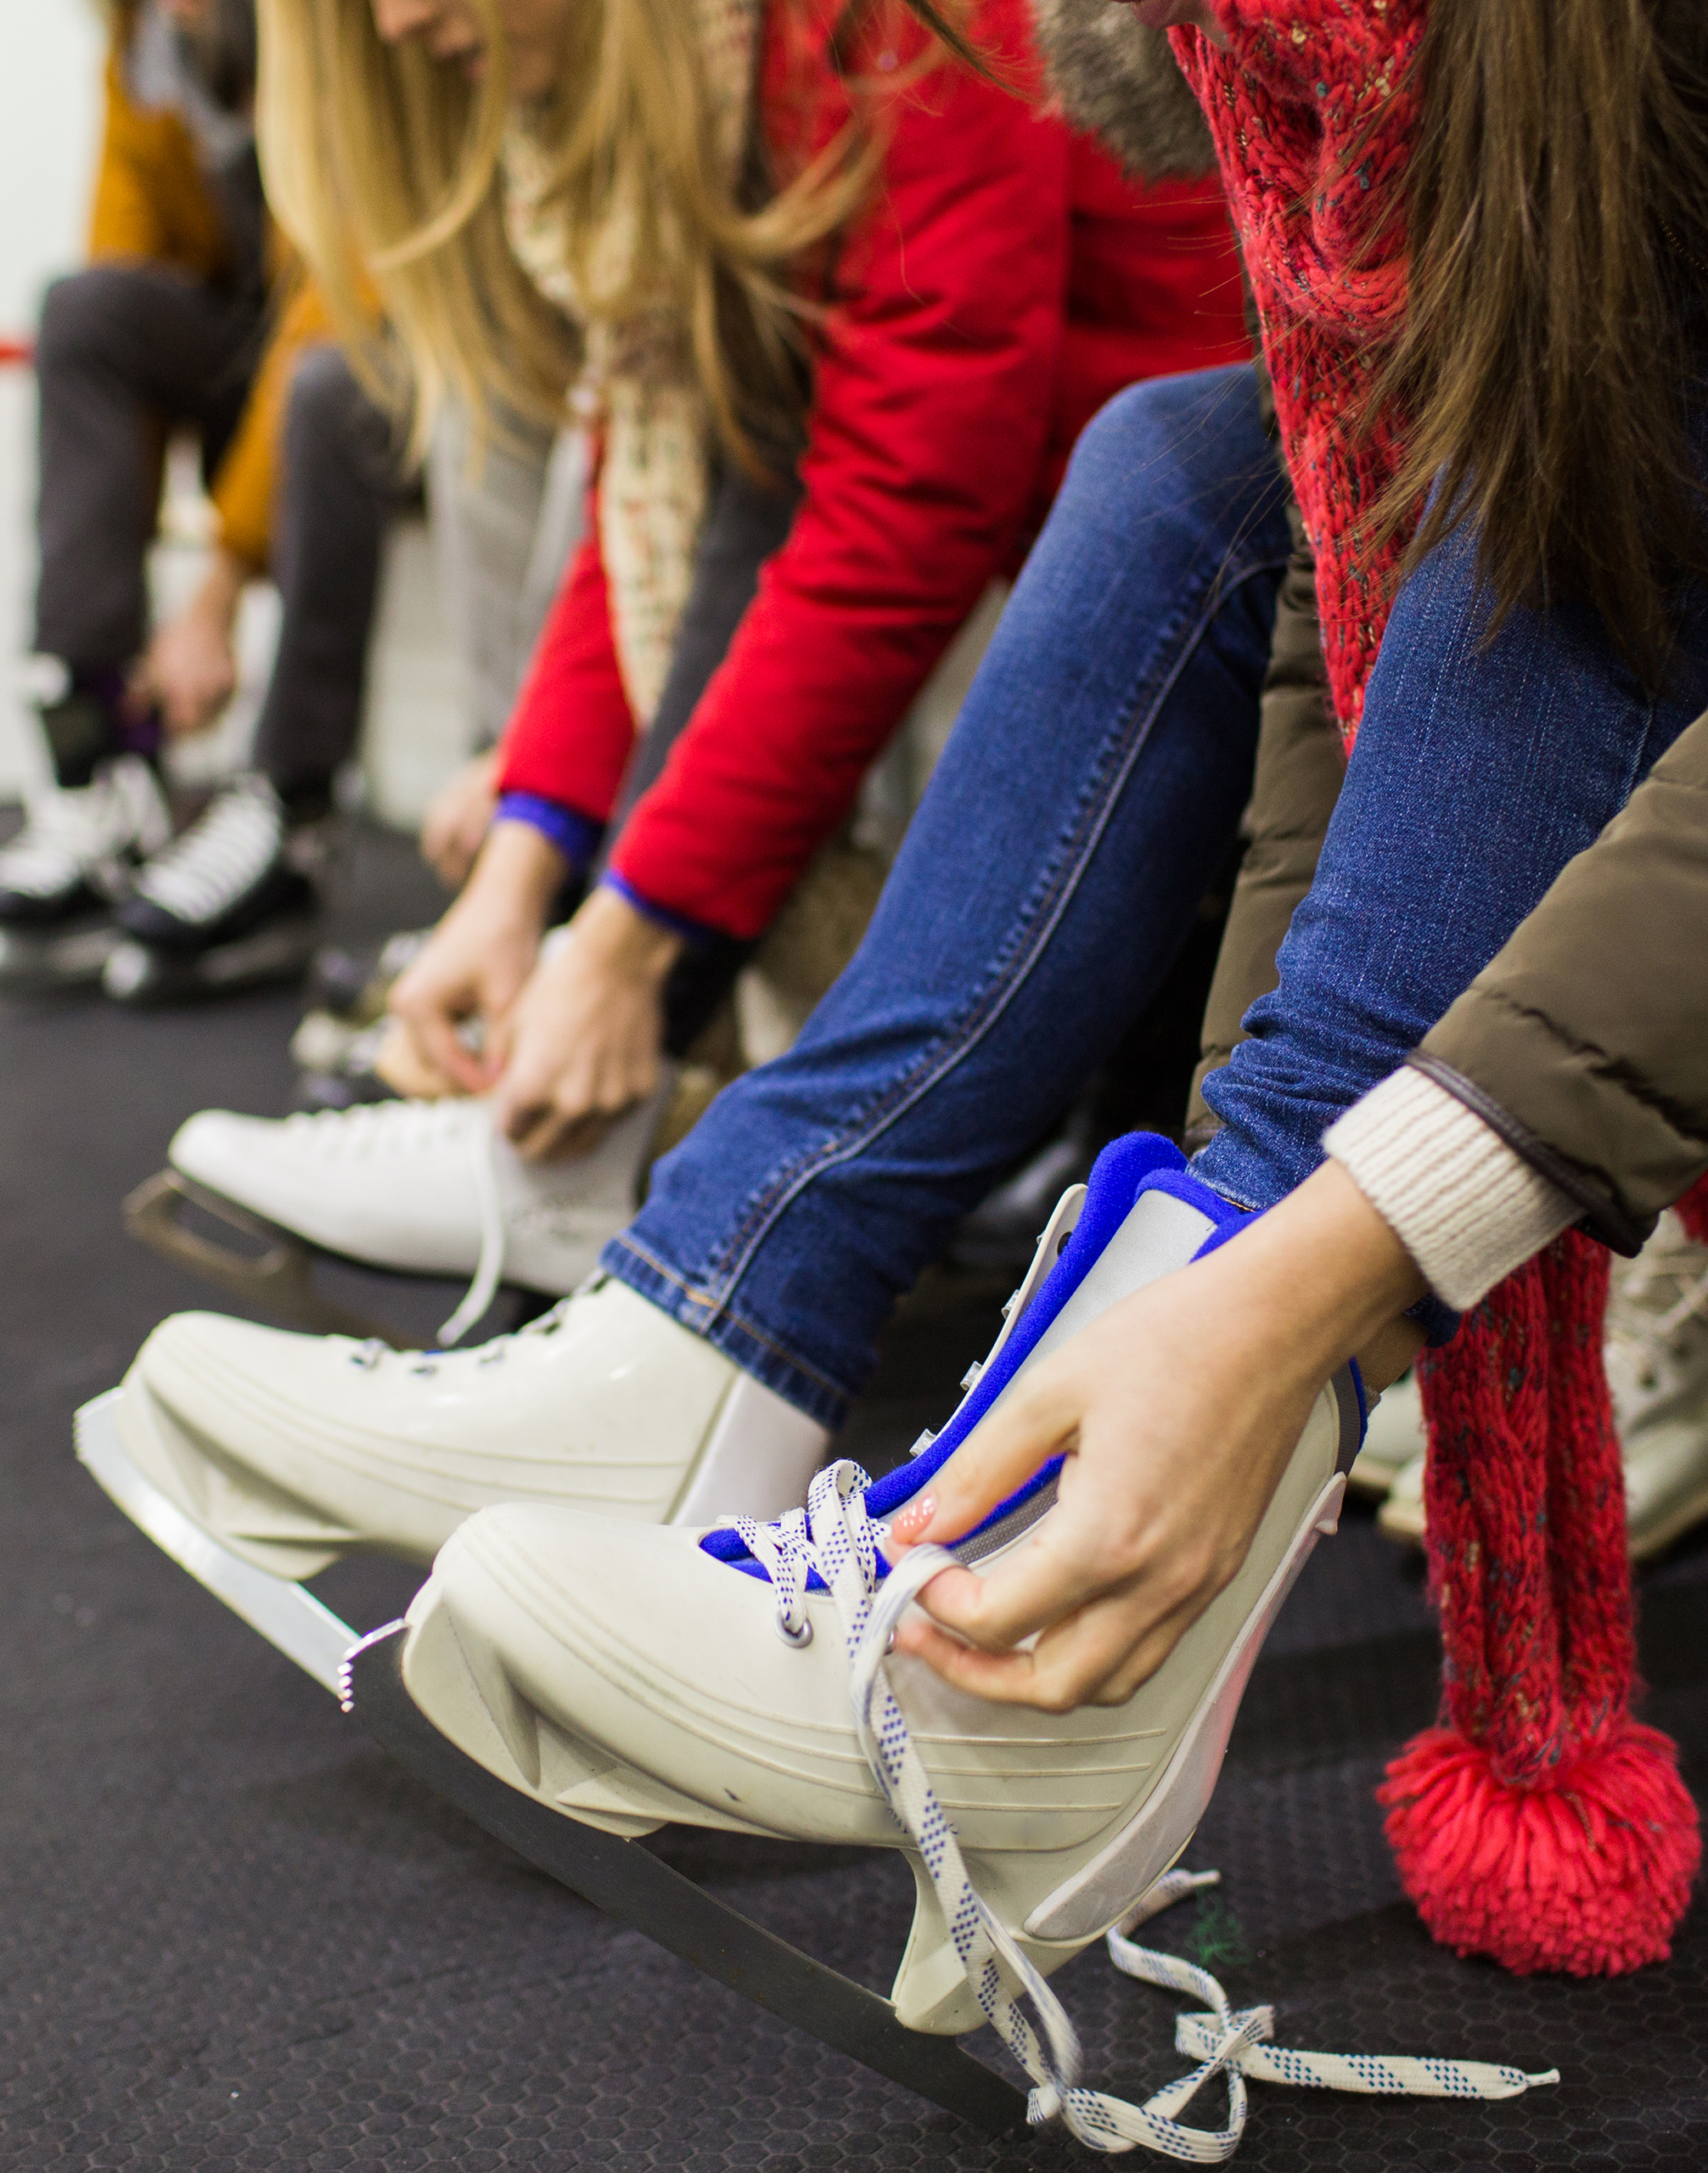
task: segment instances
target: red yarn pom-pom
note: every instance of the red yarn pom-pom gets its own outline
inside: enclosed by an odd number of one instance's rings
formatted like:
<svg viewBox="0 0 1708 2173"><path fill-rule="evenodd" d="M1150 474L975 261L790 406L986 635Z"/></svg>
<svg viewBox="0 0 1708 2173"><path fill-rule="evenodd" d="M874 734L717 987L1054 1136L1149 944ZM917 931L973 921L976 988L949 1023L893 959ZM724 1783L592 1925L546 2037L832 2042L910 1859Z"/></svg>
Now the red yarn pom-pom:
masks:
<svg viewBox="0 0 1708 2173"><path fill-rule="evenodd" d="M1454 1731L1436 1728L1419 1734L1391 1761L1378 1799L1389 1808L1385 1827L1406 1889L1433 1937L1463 1955L1486 1955L1519 1975L1549 1971L1579 1976L1621 1974L1669 1957L1671 1934L1684 1910L1701 1855L1697 1811L1677 1771L1675 1747L1659 1732L1621 1715L1564 1772L1539 1785L1514 1788L1495 1777L1487 1751Z"/></svg>

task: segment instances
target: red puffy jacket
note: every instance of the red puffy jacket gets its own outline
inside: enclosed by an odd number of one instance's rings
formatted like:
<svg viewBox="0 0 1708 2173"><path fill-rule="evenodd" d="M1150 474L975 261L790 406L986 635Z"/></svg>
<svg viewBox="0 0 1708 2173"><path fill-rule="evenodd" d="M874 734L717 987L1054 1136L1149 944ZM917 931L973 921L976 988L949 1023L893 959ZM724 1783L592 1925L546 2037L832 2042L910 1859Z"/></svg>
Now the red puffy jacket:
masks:
<svg viewBox="0 0 1708 2173"><path fill-rule="evenodd" d="M1142 377L1240 359L1248 352L1238 261L1219 193L1212 183L1137 188L1092 143L1012 93L945 66L901 94L879 186L838 255L817 354L801 503L787 541L764 566L756 597L659 778L632 810L609 864L627 890L665 914L742 938L759 935L851 805L864 774L993 576L1014 570L1048 508L1079 430L1117 389ZM598 545L590 537L576 553L542 637L502 750L500 790L542 797L602 823L610 814L634 744L634 725L618 674ZM768 8L760 109L780 171L828 140L850 109L826 25L813 26L803 98L801 22L787 0ZM1024 0L989 0L977 22L982 42L1024 53ZM868 70L886 65L877 49L859 57Z"/></svg>

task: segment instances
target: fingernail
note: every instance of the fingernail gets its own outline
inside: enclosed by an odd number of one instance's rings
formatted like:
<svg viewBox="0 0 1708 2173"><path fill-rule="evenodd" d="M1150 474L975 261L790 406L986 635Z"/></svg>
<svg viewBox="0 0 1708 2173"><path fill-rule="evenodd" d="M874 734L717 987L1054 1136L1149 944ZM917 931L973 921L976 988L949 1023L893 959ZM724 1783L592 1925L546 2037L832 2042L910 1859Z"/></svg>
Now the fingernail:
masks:
<svg viewBox="0 0 1708 2173"><path fill-rule="evenodd" d="M913 1544L923 1536L935 1518L937 1504L935 1495L928 1494L918 1498L902 1510L891 1521L891 1531L894 1537L904 1544Z"/></svg>

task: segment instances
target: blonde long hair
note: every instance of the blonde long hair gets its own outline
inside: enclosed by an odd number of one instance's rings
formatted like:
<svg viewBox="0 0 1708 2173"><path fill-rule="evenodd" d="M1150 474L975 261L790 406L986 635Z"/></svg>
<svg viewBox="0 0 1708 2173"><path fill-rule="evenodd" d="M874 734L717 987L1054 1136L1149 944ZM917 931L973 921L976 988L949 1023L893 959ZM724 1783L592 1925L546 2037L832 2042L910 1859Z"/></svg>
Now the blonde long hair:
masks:
<svg viewBox="0 0 1708 2173"><path fill-rule="evenodd" d="M388 47L375 31L369 0L258 0L262 35L256 124L270 203L321 284L341 334L409 404L418 451L441 396L453 390L484 428L500 407L548 422L559 418L580 356L576 332L533 288L505 239L500 157L509 109L508 55L496 0L472 0L486 37L487 69L476 82L409 40ZM695 372L725 446L751 467L755 421L801 399L801 261L848 221L882 158L881 132L862 111L784 184L734 185L716 151L691 8L681 0L576 0L556 92L529 120L553 162L549 202L564 215L566 258L590 317L617 322L667 300L687 331ZM626 278L600 285L594 257L603 222L616 202L634 206L640 227ZM375 335L375 303L390 330L392 368Z"/></svg>

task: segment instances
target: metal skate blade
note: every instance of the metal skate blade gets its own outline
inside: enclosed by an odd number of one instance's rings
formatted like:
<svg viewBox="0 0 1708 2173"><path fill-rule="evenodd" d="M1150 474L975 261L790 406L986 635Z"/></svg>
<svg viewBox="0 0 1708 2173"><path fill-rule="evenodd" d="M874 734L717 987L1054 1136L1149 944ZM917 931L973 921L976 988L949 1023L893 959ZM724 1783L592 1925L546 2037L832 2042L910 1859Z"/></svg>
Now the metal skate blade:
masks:
<svg viewBox="0 0 1708 2173"><path fill-rule="evenodd" d="M79 1460L118 1507L163 1551L237 1614L334 1696L338 1693L340 1665L359 1634L300 1586L263 1570L232 1553L194 1523L138 1469L123 1445L116 1425L116 1407L125 1390L116 1388L81 1407L74 1419L74 1439Z"/></svg>
<svg viewBox="0 0 1708 2173"><path fill-rule="evenodd" d="M312 1250L305 1242L170 1168L147 1181L124 1200L122 1212L126 1232L169 1260L247 1302L264 1307L294 1326L312 1333L350 1335L360 1339L379 1339L394 1348L410 1347L408 1339L327 1299L315 1288L312 1273ZM190 1205L262 1246L259 1253L244 1254L184 1226L180 1210Z"/></svg>
<svg viewBox="0 0 1708 2173"><path fill-rule="evenodd" d="M121 941L120 931L105 918L94 924L51 935L16 930L0 931L0 985L24 988L73 987L91 985L98 980Z"/></svg>
<svg viewBox="0 0 1708 2173"><path fill-rule="evenodd" d="M428 1721L409 1696L402 1675L403 1623L352 1643L346 1674L346 1704L374 1738L406 1768L548 1875L755 2004L862 2064L989 2132L1010 2133L1026 2125L1026 2096L946 2037L917 2033L901 2024L891 2002L804 1954L689 1880L640 1844L582 1823L513 1788L465 1755Z"/></svg>
<svg viewBox="0 0 1708 2173"><path fill-rule="evenodd" d="M307 916L184 957L126 938L115 945L100 973L105 994L117 1002L139 1004L174 1002L230 992L276 980L295 979L306 969L315 950L317 920Z"/></svg>

